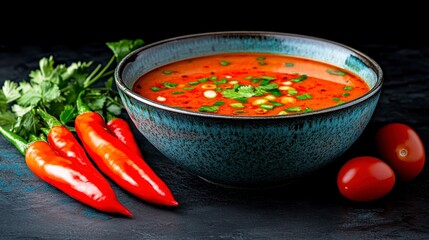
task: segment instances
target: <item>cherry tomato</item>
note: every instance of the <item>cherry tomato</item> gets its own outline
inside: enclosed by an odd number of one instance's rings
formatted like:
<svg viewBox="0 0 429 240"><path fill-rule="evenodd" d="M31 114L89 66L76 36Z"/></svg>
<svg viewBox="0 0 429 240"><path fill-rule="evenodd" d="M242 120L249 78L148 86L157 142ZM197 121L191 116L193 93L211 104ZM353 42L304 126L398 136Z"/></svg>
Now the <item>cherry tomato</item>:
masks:
<svg viewBox="0 0 429 240"><path fill-rule="evenodd" d="M423 169L425 162L425 151L423 143L417 133L410 127L404 124L398 123L393 123L385 126L378 130L376 137L376 145L382 159L391 166L398 178L405 181L412 180L420 174Z"/></svg>
<svg viewBox="0 0 429 240"><path fill-rule="evenodd" d="M345 163L340 170L337 179L337 184L340 191L343 196L353 201L366 202L372 201L383 197L391 191L395 183L395 175L391 167L381 160L377 158L368 156L363 156L354 158Z"/></svg>

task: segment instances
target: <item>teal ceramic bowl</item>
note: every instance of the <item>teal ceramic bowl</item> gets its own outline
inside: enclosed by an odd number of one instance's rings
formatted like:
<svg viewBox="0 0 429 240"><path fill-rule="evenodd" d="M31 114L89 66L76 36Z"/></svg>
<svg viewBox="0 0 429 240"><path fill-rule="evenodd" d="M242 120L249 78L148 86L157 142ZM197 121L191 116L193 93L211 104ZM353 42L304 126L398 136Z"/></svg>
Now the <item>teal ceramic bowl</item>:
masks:
<svg viewBox="0 0 429 240"><path fill-rule="evenodd" d="M133 122L146 139L163 154L177 165L206 180L221 185L237 187L255 187L279 185L312 173L338 158L358 139L370 120L378 102L383 80L382 70L377 63L367 56L349 47L327 40L306 36L282 33L266 32L215 32L178 37L158 42L145 46L131 53L120 62L115 73L116 83L123 103ZM157 67L177 61L194 57L227 52L250 52L284 54L308 58L328 63L350 71L363 78L370 87L370 91L362 97L338 106L302 114L261 117L226 116L195 112L169 107L147 99L133 92L132 86L139 77Z"/></svg>

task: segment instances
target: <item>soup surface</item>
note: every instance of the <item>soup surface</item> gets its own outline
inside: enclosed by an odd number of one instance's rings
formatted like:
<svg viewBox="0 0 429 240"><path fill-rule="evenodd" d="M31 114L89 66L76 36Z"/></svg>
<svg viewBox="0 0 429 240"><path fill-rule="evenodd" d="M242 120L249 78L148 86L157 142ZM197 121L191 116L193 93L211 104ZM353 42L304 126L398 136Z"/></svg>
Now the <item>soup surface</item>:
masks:
<svg viewBox="0 0 429 240"><path fill-rule="evenodd" d="M254 53L229 53L199 57L180 61L160 67L140 77L133 87L135 92L148 99L173 107L192 111L226 115L240 115L245 116L266 115L277 115L303 113L330 107L350 101L361 96L370 90L368 85L358 76L337 67L313 60L281 55Z"/></svg>

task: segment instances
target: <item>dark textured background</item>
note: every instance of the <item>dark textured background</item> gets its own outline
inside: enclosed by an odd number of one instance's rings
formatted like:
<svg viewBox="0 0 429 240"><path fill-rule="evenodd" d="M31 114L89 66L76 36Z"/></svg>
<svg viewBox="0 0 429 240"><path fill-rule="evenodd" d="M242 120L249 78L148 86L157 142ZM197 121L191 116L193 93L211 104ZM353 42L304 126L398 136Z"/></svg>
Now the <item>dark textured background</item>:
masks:
<svg viewBox="0 0 429 240"><path fill-rule="evenodd" d="M147 161L170 187L181 206L176 209L161 208L138 200L114 185L119 198L136 216L132 219L114 217L94 210L74 200L35 177L25 164L24 158L4 138L0 138L0 239L31 238L54 239L278 239L429 239L429 169L428 164L417 179L410 182L398 182L391 193L378 201L364 204L347 201L339 195L336 185L336 176L341 164L352 157L364 155L376 155L373 142L374 133L379 127L391 122L401 122L412 126L420 135L427 149L429 144L429 41L424 32L424 15L420 14L418 6L404 6L402 11L388 12L388 17L381 17L376 10L349 12L344 6L328 5L329 9L318 15L313 15L296 8L285 8L283 14L255 8L238 16L224 3L222 11L202 11L211 9L208 3L197 12L169 15L173 6L166 4L162 8L150 9L156 17L146 17L144 11L127 14L120 14L124 9L116 5L102 12L91 9L81 12L72 7L72 13L39 11L29 16L24 14L14 16L24 18L24 24L16 24L13 18L2 17L2 34L0 40L0 85L6 79L19 80L27 77L29 70L37 67L39 58L51 55L60 63L82 60L107 61L110 53L103 43L124 38L142 38L148 43L165 38L191 33L226 30L260 30L289 32L316 36L344 43L369 55L380 64L385 74L385 81L380 101L372 120L361 137L341 159L312 175L285 187L263 190L248 190L226 189L209 184L173 165L136 132ZM303 17L311 20L308 24L302 22ZM330 21L333 12L337 18ZM417 27L418 31L412 30L409 26ZM54 27L54 22L63 27ZM290 16L292 10L297 13Z"/></svg>

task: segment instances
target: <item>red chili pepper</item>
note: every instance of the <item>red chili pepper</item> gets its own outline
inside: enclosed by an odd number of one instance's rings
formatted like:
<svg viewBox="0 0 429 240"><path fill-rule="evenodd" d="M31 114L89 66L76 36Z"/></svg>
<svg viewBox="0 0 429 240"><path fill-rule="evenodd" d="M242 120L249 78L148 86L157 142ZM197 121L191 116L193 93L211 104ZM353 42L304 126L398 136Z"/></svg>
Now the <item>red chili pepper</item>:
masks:
<svg viewBox="0 0 429 240"><path fill-rule="evenodd" d="M52 147L62 156L66 158L71 160L76 163L80 163L82 166L87 168L93 171L97 174L104 179L88 158L84 149L77 140L71 131L61 124L57 119L46 112L42 110L38 109L37 111L38 113L49 127L50 129L47 133L47 140Z"/></svg>
<svg viewBox="0 0 429 240"><path fill-rule="evenodd" d="M82 167L81 163L76 162L72 159L68 159L62 156L56 151L47 142L39 140L29 144L19 136L0 127L0 133L4 135L6 139L12 143L25 157L26 163L32 172L41 179L59 189L71 197L81 202L101 211L113 213L119 213L131 217L132 213L121 204L117 199L113 190L105 179L101 178L90 169Z"/></svg>
<svg viewBox="0 0 429 240"><path fill-rule="evenodd" d="M143 158L143 156L138 145L135 140L133 133L128 123L128 122L121 118L116 118L110 115L108 115L108 121L106 125L111 134L114 136L126 145L129 149L137 154L142 158Z"/></svg>
<svg viewBox="0 0 429 240"><path fill-rule="evenodd" d="M106 128L105 122L101 115L90 110L83 102L79 95L77 102L78 110L80 114L75 118L75 125L76 131L84 146L87 152L102 172L108 176L120 186L141 199L156 204L171 206L178 206L178 202L174 198L168 186L163 182L143 159L136 153L132 151L122 142L111 134Z"/></svg>

